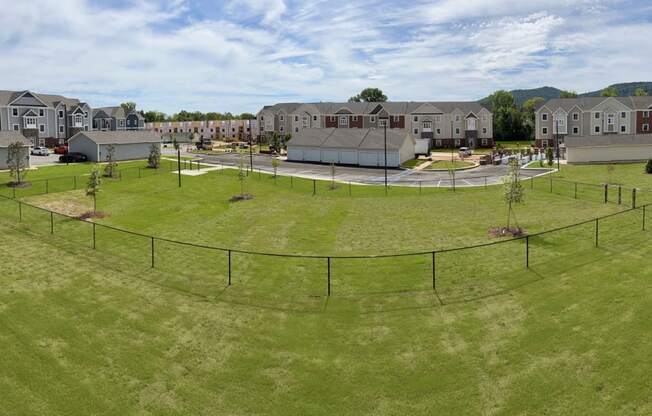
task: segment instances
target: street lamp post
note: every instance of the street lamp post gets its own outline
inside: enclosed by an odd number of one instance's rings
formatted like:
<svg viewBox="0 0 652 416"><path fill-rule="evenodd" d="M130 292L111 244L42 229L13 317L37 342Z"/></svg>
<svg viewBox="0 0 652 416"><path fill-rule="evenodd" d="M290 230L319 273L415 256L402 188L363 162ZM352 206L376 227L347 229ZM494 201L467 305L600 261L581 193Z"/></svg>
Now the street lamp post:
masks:
<svg viewBox="0 0 652 416"><path fill-rule="evenodd" d="M560 137L559 130L559 121L557 118L555 121L556 134L555 135L555 149L557 161L557 166L558 172L560 169L560 162L559 135Z"/></svg>
<svg viewBox="0 0 652 416"><path fill-rule="evenodd" d="M384 125L384 174L385 192L387 195L388 189L388 183L387 162L387 120L386 118Z"/></svg>
<svg viewBox="0 0 652 416"><path fill-rule="evenodd" d="M253 142L252 138L253 134L253 130L251 120L248 121L249 127L249 136L250 164L250 170L253 175L253 152L252 148Z"/></svg>

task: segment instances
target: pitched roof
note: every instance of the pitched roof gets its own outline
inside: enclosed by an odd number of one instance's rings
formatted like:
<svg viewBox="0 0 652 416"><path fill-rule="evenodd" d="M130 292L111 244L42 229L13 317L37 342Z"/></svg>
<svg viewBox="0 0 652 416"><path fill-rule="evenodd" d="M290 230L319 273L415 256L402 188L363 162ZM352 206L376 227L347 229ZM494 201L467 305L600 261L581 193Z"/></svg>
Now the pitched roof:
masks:
<svg viewBox="0 0 652 416"><path fill-rule="evenodd" d="M373 150L379 150L384 149L384 129L378 129L372 128L364 129L354 128L348 129L328 128L318 129L304 129L299 132L294 134L288 144L289 147L294 146L318 147L325 148L347 148ZM404 143L406 139L413 140L406 129L387 129L387 148L390 150L398 150Z"/></svg>
<svg viewBox="0 0 652 416"><path fill-rule="evenodd" d="M56 107L59 103L63 103L68 106L79 105L84 105L78 99L68 98L60 95L44 94L35 93L30 91L16 91L0 90L0 106L5 106L26 92L29 92L47 104L52 107Z"/></svg>
<svg viewBox="0 0 652 416"><path fill-rule="evenodd" d="M69 140L71 140L83 136L97 144L126 144L149 143L160 143L162 138L150 131L144 130L139 131L83 131L78 133Z"/></svg>
<svg viewBox="0 0 652 416"><path fill-rule="evenodd" d="M409 114L415 111L424 104L430 104L435 107L446 113L450 113L457 109L465 113L474 112L476 114L483 109L490 111L477 102L438 102L434 101L412 102L389 101L387 102L329 102L307 103L280 103L268 106L264 106L261 111L267 111L278 112L282 110L287 113L291 113L300 107L306 105L312 105L322 114L334 114L339 110L343 108L348 108L355 114L369 114L380 105L388 114Z"/></svg>
<svg viewBox="0 0 652 416"><path fill-rule="evenodd" d="M544 106L550 110L554 111L561 108L568 112L574 107L576 106L583 110L589 110L595 107L610 97L579 97L577 98L554 98L538 105L537 104L536 111L537 111ZM652 97L648 96L641 97L611 97L614 99L632 109L648 109L652 104Z"/></svg>
<svg viewBox="0 0 652 416"><path fill-rule="evenodd" d="M612 134L608 135L582 136L566 136L564 141L567 148L577 148L594 146L641 145L652 145L652 135L647 134L631 135Z"/></svg>
<svg viewBox="0 0 652 416"><path fill-rule="evenodd" d="M98 112L102 111L108 115L108 116L116 118L124 118L126 117L124 109L120 106L112 106L110 107L102 107L93 109L93 118Z"/></svg>
<svg viewBox="0 0 652 416"><path fill-rule="evenodd" d="M22 142L25 146L31 146L31 141L29 140L19 132L15 131L0 131L0 148L5 148L9 146L9 145L18 141Z"/></svg>

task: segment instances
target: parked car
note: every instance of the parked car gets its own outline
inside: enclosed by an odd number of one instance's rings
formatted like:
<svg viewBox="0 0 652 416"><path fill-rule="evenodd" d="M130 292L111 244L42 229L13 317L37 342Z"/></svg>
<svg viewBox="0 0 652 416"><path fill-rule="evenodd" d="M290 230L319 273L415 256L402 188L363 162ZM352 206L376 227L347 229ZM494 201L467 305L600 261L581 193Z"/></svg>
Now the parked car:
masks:
<svg viewBox="0 0 652 416"><path fill-rule="evenodd" d="M54 150L54 153L57 154L65 155L68 151L68 147L64 145L53 148L55 149Z"/></svg>
<svg viewBox="0 0 652 416"><path fill-rule="evenodd" d="M459 153L460 157L468 157L472 155L472 151L470 148L466 147L460 147L459 149Z"/></svg>
<svg viewBox="0 0 652 416"><path fill-rule="evenodd" d="M45 147L38 146L33 148L32 147L31 153L32 155L47 156L50 154L49 150Z"/></svg>
<svg viewBox="0 0 652 416"><path fill-rule="evenodd" d="M74 163L85 162L88 160L87 156L81 153L74 152L72 153L68 153L59 157L59 161L62 163Z"/></svg>

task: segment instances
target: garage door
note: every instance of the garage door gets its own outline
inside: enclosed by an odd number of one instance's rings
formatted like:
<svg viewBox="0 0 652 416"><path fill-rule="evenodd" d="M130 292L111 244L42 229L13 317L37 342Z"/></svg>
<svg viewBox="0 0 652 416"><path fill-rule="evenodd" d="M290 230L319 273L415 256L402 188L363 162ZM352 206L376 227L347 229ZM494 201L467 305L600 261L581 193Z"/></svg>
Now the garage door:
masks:
<svg viewBox="0 0 652 416"><path fill-rule="evenodd" d="M359 152L359 164L362 166L379 166L379 153L375 152Z"/></svg>
<svg viewBox="0 0 652 416"><path fill-rule="evenodd" d="M322 153L321 157L321 161L325 163L339 163L338 155L338 151L334 150L323 150Z"/></svg>
<svg viewBox="0 0 652 416"><path fill-rule="evenodd" d="M303 154L304 158L303 159L304 161L319 162L321 161L321 151L318 149L304 149Z"/></svg>
<svg viewBox="0 0 652 416"><path fill-rule="evenodd" d="M349 164L353 165L358 163L358 152L356 151L340 151L339 154L340 163L345 164Z"/></svg>
<svg viewBox="0 0 652 416"><path fill-rule="evenodd" d="M288 147L288 160L299 161L303 161L304 159L303 150L302 148L294 147Z"/></svg>

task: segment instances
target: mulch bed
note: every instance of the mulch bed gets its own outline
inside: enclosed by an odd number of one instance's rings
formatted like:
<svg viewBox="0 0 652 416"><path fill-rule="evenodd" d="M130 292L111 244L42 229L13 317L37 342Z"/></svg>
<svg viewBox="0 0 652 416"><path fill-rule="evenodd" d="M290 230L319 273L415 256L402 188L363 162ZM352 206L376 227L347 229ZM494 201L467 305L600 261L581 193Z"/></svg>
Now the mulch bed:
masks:
<svg viewBox="0 0 652 416"><path fill-rule="evenodd" d="M497 227L489 229L489 235L492 237L519 237L523 236L527 234L523 228L519 227Z"/></svg>
<svg viewBox="0 0 652 416"><path fill-rule="evenodd" d="M7 187L21 189L29 188L33 185L29 182L22 182L18 183L14 182L11 182L7 183Z"/></svg>
<svg viewBox="0 0 652 416"><path fill-rule="evenodd" d="M235 202L247 200L250 200L254 198L254 196L250 194L243 194L241 195L235 195L231 197L229 201L231 202Z"/></svg>
<svg viewBox="0 0 652 416"><path fill-rule="evenodd" d="M82 214L77 217L78 219L82 220L86 220L94 218L100 219L104 218L108 215L107 214L102 212L94 212L90 211Z"/></svg>

